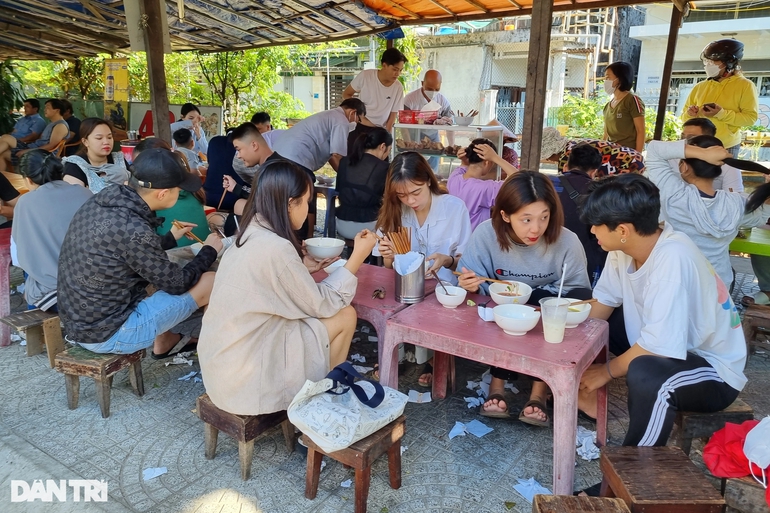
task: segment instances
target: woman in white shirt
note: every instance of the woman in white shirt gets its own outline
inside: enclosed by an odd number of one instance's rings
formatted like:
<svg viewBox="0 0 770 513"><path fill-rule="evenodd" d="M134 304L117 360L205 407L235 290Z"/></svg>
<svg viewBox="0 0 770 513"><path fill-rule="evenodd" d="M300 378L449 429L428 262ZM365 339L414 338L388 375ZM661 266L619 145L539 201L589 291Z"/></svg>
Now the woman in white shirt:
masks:
<svg viewBox="0 0 770 513"><path fill-rule="evenodd" d="M207 155L208 143L205 132L201 125L204 119L198 107L191 103L186 103L182 105L180 112L181 116L180 121L190 121L192 124L192 130L195 142L193 151Z"/></svg>
<svg viewBox="0 0 770 513"><path fill-rule="evenodd" d="M458 279L452 274L471 234L470 216L463 201L440 190L438 181L427 161L417 152L405 152L396 156L391 164L386 181L384 197L377 222L377 229L383 234L397 231L402 227L411 228L411 250L425 254L429 273L435 271L441 280L456 284ZM393 243L385 235L373 255L383 257L385 267L392 268L395 255ZM427 387L432 383L432 369L428 363L418 382ZM429 360L428 350L417 348L417 364Z"/></svg>
<svg viewBox="0 0 770 513"><path fill-rule="evenodd" d="M613 379L625 376L628 387L629 426L623 446L665 446L671 431L677 411L712 412L722 410L733 402L747 381L743 371L746 361L746 346L739 316L726 287L707 260L685 233L676 232L667 222L662 229L658 223L661 204L657 187L647 178L634 174L626 174L600 181L584 203L581 219L590 225L600 244L609 253L606 264L593 294L598 301L592 305L591 316L607 320L614 309L622 305L624 322L631 348L610 362L590 366L581 377L579 407L589 415L596 415L596 391Z"/></svg>

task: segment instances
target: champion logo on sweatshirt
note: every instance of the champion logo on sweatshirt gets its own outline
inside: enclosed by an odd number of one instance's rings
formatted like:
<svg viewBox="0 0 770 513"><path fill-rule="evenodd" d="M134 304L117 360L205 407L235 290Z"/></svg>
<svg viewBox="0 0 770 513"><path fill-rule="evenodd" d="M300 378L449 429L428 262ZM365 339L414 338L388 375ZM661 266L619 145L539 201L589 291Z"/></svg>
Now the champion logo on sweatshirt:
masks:
<svg viewBox="0 0 770 513"><path fill-rule="evenodd" d="M556 272L551 272L546 274L540 273L536 274L518 273L511 271L503 269L496 269L495 272L496 275L503 278L527 278L531 280L535 280L546 279L554 276Z"/></svg>

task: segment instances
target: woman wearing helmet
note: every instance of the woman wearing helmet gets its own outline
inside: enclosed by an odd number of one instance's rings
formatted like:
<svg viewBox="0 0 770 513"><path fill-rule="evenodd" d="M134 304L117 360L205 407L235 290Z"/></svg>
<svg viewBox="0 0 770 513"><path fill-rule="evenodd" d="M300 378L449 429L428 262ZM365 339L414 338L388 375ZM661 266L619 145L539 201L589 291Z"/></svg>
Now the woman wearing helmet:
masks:
<svg viewBox="0 0 770 513"><path fill-rule="evenodd" d="M717 129L716 136L737 159L740 149L741 136L740 127L753 125L758 120L758 95L754 84L740 72L740 61L743 56L743 43L733 39L723 39L712 42L704 48L701 56L708 79L697 84L690 93L685 103L682 115L683 122L696 117L707 117L714 123Z"/></svg>

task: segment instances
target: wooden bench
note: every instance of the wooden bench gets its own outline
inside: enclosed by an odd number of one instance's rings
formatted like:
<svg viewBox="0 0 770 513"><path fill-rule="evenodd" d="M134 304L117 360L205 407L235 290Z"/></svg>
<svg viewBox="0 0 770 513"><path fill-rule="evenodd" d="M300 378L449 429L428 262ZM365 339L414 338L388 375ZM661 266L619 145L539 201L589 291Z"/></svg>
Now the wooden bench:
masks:
<svg viewBox="0 0 770 513"><path fill-rule="evenodd" d="M289 422L285 411L255 416L248 416L229 413L215 406L207 394L204 394L197 399L196 415L204 422L205 457L210 460L215 458L219 430L238 440L238 448L241 472L241 476L244 481L249 480L253 456L255 438L272 428L280 424L282 428L287 450L291 453L294 449L295 436L293 426Z"/></svg>
<svg viewBox="0 0 770 513"><path fill-rule="evenodd" d="M711 413L685 412L678 412L675 421L677 428L676 445L682 449L685 454L689 455L693 438L710 438L715 432L724 427L727 422L738 424L754 419L754 413L752 408L740 399L736 399L732 404L723 410Z"/></svg>
<svg viewBox="0 0 770 513"><path fill-rule="evenodd" d="M532 508L532 513L631 513L623 500L615 498L585 497L550 495L535 495Z"/></svg>
<svg viewBox="0 0 770 513"><path fill-rule="evenodd" d="M766 491L753 477L748 477L727 479L724 496L726 504L731 511L738 511L742 513L770 513L770 507L765 498Z"/></svg>
<svg viewBox="0 0 770 513"><path fill-rule="evenodd" d="M390 487L394 489L399 489L401 485L401 443L405 430L405 416L403 415L371 435L353 444L348 448L330 453L326 453L321 449L308 437L303 434L302 439L308 449L305 497L312 500L317 494L323 454L347 466L355 469L355 513L366 513L368 495L371 477L371 466L378 457L387 452L388 458Z"/></svg>
<svg viewBox="0 0 770 513"><path fill-rule="evenodd" d="M99 354L77 346L59 353L55 357L55 369L65 375L67 397L69 409L77 409L79 400L80 376L93 378L95 382L97 398L103 419L110 416L110 396L113 377L120 369L128 368L129 379L135 393L140 397L144 395L144 386L141 365L141 361L145 356L145 349L129 354Z"/></svg>
<svg viewBox="0 0 770 513"><path fill-rule="evenodd" d="M35 309L9 315L0 319L1 322L21 332L26 332L27 350L27 357L42 353L43 345L45 346L51 368L54 368L55 356L64 350L64 344L60 322L58 314L46 312L39 309Z"/></svg>
<svg viewBox="0 0 770 513"><path fill-rule="evenodd" d="M603 447L601 451L600 466L603 476L601 491L602 497L617 497L622 499L633 513L721 513L725 503L721 495L681 449L676 447Z"/></svg>
<svg viewBox="0 0 770 513"><path fill-rule="evenodd" d="M761 305L751 305L746 309L742 323L747 347L747 358L755 351L756 347L760 347L766 351L770 351L770 342L766 341L755 341L757 333L761 331L770 337L770 307Z"/></svg>

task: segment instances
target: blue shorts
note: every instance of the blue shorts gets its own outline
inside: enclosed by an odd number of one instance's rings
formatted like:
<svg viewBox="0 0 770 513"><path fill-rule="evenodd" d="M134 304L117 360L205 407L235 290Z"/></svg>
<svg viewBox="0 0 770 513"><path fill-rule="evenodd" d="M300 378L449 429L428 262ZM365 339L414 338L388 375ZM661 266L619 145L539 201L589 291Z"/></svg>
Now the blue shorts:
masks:
<svg viewBox="0 0 770 513"><path fill-rule="evenodd" d="M162 291L157 292L140 302L117 332L106 341L98 344L78 344L87 349L97 353L129 354L152 346L157 335L166 332L192 315L199 307L189 292L179 295L172 295Z"/></svg>

